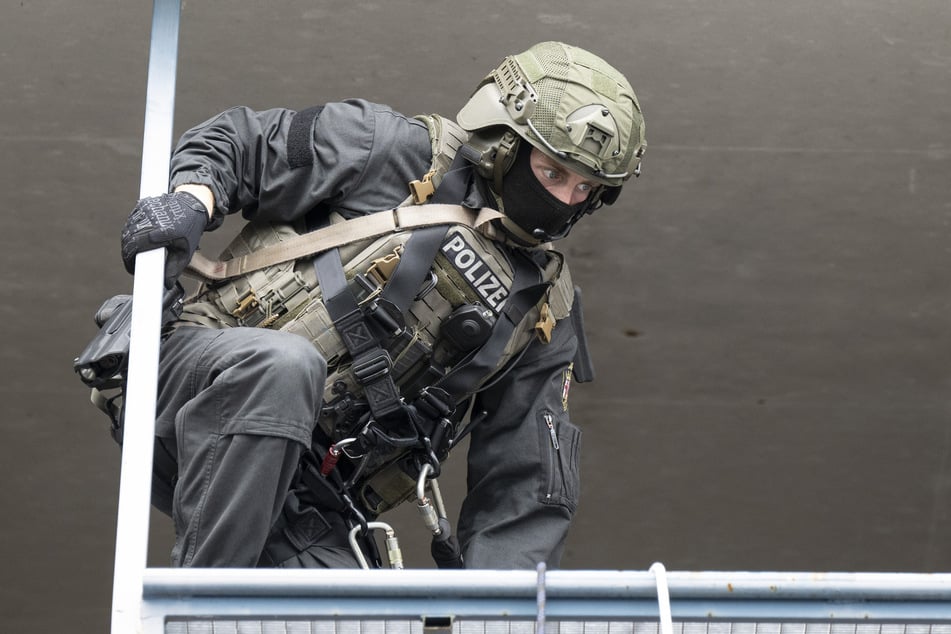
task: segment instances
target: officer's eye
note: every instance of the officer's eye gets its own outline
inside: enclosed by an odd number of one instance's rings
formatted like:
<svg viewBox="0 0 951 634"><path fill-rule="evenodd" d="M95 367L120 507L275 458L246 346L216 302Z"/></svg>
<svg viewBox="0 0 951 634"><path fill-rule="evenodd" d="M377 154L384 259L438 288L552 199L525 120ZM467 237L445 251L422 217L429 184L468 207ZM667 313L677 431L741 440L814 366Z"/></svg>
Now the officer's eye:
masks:
<svg viewBox="0 0 951 634"><path fill-rule="evenodd" d="M544 167L546 168L542 168L542 173L545 178L549 180L555 181L560 179L561 175L560 171L556 169L548 167Z"/></svg>
<svg viewBox="0 0 951 634"><path fill-rule="evenodd" d="M577 187L578 190L584 193L589 193L592 189L593 187L591 183L585 183L580 183Z"/></svg>

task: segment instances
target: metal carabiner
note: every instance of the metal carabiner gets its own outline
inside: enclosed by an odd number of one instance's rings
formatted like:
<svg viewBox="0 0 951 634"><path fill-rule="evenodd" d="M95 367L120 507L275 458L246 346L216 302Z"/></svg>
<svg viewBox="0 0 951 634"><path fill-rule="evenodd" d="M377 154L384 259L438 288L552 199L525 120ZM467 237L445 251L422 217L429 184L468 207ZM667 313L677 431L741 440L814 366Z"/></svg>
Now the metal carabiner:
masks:
<svg viewBox="0 0 951 634"><path fill-rule="evenodd" d="M357 440L356 438L349 438L338 441L330 446L320 465L320 472L322 476L327 476L332 472L336 465L343 450L343 448ZM349 457L349 454L344 454Z"/></svg>
<svg viewBox="0 0 951 634"><path fill-rule="evenodd" d="M358 438L354 437L343 439L333 444L331 449L335 449L338 453L341 453L351 460L357 460L363 457L366 454L353 455L345 449L350 445L357 442Z"/></svg>
<svg viewBox="0 0 951 634"><path fill-rule="evenodd" d="M366 537L372 539L371 530L378 529L384 530L386 536L385 541L387 557L391 569L404 569L402 555L394 529L388 524L383 522L375 521L366 523L365 529ZM350 545L356 558L363 569L370 569L369 565L364 554L357 541L357 535L365 528L358 524L350 530L348 537Z"/></svg>
<svg viewBox="0 0 951 634"><path fill-rule="evenodd" d="M436 478L429 481L429 485L432 493L432 505L426 494L426 479L433 471L432 465L427 463L421 467L416 489L417 499L417 508L426 527L435 536L441 535L443 531L439 521L447 519L447 514Z"/></svg>

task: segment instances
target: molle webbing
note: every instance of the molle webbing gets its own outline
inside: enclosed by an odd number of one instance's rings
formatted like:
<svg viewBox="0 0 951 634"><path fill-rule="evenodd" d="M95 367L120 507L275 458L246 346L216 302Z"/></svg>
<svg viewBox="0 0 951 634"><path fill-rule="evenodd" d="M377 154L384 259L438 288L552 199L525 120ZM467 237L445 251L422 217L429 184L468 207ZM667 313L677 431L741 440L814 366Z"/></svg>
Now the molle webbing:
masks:
<svg viewBox="0 0 951 634"><path fill-rule="evenodd" d="M500 212L487 208L472 210L459 205L432 204L420 206L401 207L356 218L305 233L230 260L213 261L196 252L188 266L188 271L205 281L219 281L229 279L271 266L303 258L329 249L396 232L443 224L459 224L476 228L502 216Z"/></svg>

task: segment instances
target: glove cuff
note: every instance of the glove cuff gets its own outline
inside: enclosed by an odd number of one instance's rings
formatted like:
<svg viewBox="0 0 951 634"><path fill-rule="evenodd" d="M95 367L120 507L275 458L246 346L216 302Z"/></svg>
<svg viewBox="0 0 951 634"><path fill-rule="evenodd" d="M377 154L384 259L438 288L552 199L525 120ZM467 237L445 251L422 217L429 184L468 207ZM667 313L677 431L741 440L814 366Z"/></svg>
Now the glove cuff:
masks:
<svg viewBox="0 0 951 634"><path fill-rule="evenodd" d="M179 191L172 194L179 197L184 197L187 205L198 213L204 214L207 219L209 211L204 203L193 194L187 191ZM217 211L213 211L212 215L207 221L204 231L211 231L218 228L223 222L224 216Z"/></svg>

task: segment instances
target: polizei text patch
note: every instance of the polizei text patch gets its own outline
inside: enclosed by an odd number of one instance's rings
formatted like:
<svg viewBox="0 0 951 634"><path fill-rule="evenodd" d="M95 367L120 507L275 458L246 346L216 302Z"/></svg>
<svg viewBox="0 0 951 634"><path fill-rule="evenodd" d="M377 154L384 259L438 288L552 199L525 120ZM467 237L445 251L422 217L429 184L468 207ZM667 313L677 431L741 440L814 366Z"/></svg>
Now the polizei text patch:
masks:
<svg viewBox="0 0 951 634"><path fill-rule="evenodd" d="M461 235L453 234L446 240L441 249L444 254L456 270L469 282L487 306L497 312L503 307L510 291L476 250L471 247Z"/></svg>

